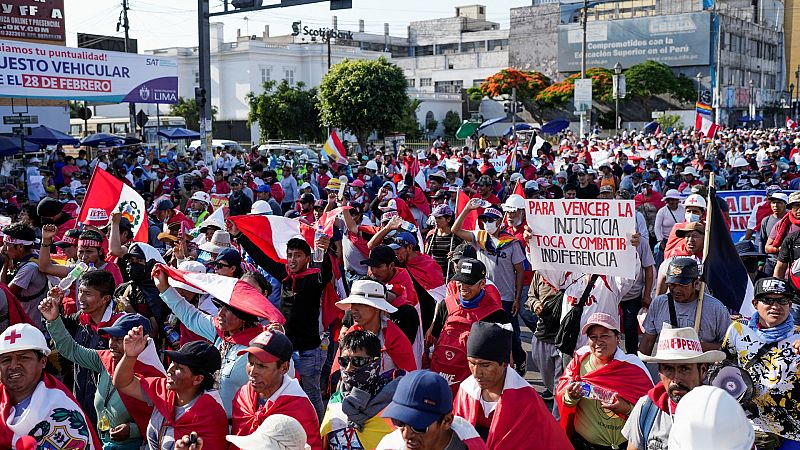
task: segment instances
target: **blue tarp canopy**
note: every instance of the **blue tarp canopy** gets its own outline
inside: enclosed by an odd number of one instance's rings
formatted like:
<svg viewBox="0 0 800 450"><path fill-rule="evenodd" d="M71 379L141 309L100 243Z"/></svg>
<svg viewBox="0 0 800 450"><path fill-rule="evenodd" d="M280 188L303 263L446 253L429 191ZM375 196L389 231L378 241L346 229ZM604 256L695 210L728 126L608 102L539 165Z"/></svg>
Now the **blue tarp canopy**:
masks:
<svg viewBox="0 0 800 450"><path fill-rule="evenodd" d="M507 120L507 116L500 116L500 117L489 119L483 122L478 129L479 130L483 129L487 127Z"/></svg>
<svg viewBox="0 0 800 450"><path fill-rule="evenodd" d="M200 138L200 133L195 131L184 128L170 128L159 131L158 136L162 136L170 140L192 140Z"/></svg>
<svg viewBox="0 0 800 450"><path fill-rule="evenodd" d="M4 157L11 156L23 150L22 143L19 137L12 137L0 136L0 156ZM39 150L39 145L26 141L24 143L24 152L35 152Z"/></svg>
<svg viewBox="0 0 800 450"><path fill-rule="evenodd" d="M81 145L92 147L109 147L120 146L125 144L125 138L119 136L106 133L97 133L86 137L81 141Z"/></svg>
<svg viewBox="0 0 800 450"><path fill-rule="evenodd" d="M544 124L541 128L541 132L545 134L556 134L561 131L569 127L570 121L567 119L562 118L558 118L550 121Z"/></svg>
<svg viewBox="0 0 800 450"><path fill-rule="evenodd" d="M80 145L80 140L60 131L41 125L40 126L31 128L31 134L25 139L28 141L41 146L53 145L76 146Z"/></svg>

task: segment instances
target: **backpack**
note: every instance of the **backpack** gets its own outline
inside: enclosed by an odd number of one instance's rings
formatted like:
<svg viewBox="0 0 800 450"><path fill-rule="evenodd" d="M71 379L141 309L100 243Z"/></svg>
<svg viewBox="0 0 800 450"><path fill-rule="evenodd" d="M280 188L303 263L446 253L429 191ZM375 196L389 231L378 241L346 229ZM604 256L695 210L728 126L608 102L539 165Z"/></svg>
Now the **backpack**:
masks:
<svg viewBox="0 0 800 450"><path fill-rule="evenodd" d="M658 415L659 409L651 399L647 397L643 405L639 418L639 428L642 433L642 444L644 448L647 448L647 442L651 431L655 421L656 416Z"/></svg>
<svg viewBox="0 0 800 450"><path fill-rule="evenodd" d="M466 348L466 343L472 324L501 309L500 308L484 299L478 307L473 309L465 309L461 306L453 295L448 295L445 299L448 315L431 356L430 370L439 374L448 381L451 387L456 386L471 374L468 366Z"/></svg>

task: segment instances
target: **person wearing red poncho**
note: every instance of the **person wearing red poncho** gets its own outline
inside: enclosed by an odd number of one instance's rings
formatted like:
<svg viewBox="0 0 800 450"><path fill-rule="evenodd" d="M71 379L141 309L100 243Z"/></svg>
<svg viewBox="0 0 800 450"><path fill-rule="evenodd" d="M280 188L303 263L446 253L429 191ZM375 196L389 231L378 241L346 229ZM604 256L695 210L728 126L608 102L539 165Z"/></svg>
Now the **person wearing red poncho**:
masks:
<svg viewBox="0 0 800 450"><path fill-rule="evenodd" d="M350 296L336 303L337 307L346 311L344 322L346 330L343 329L342 335L360 329L372 332L379 337L382 346L380 367L381 373L394 369L399 369L409 372L419 368L420 362L416 360L411 342L403 333L397 325L388 318L390 314L397 312L397 308L387 301L388 291L383 284L370 280L356 280L351 287ZM339 370L338 359L334 358L332 371Z"/></svg>
<svg viewBox="0 0 800 450"><path fill-rule="evenodd" d="M255 338L246 349L238 353L247 355L247 369L249 380L237 393L233 400L232 415L232 435L248 435L256 431L261 424L270 416L281 414L292 417L299 421L305 431L312 450L320 450L322 446L319 430L320 426L316 410L297 381L287 375L293 351L292 342L283 334L276 331L264 331Z"/></svg>
<svg viewBox="0 0 800 450"><path fill-rule="evenodd" d="M43 448L101 450L101 445L88 418L68 389L53 376L44 371L50 351L42 331L29 324L17 324L9 327L0 334L0 450L9 450L19 448Z"/></svg>
<svg viewBox="0 0 800 450"><path fill-rule="evenodd" d="M472 324L467 344L467 356L471 375L462 382L454 402L454 413L470 422L485 441L489 450L502 450L512 448L516 450L568 450L572 448L565 434L538 394L529 383L509 367L513 333L510 326L487 322L477 322Z"/></svg>
<svg viewBox="0 0 800 450"><path fill-rule="evenodd" d="M227 416L218 393L214 388L214 373L220 370L222 361L219 351L211 344L201 341L192 342L184 346L178 351L165 351L171 362L166 376L150 377L135 373L135 364L138 357L147 347L149 338L144 335L142 326L138 326L129 331L123 342L124 354L116 368L113 378L114 386L121 393L154 405L154 409L147 427L146 440L148 450L173 450L177 439L196 430L208 449L227 449L226 437L228 428Z"/></svg>
<svg viewBox="0 0 800 450"><path fill-rule="evenodd" d="M588 337L588 344L578 350L557 384L555 397L561 416L561 424L577 450L612 449L626 449L626 438L620 433L636 402L654 386L645 366L637 356L625 354L619 347L620 337L619 326L615 318L606 313L596 313L591 315L581 330Z"/></svg>

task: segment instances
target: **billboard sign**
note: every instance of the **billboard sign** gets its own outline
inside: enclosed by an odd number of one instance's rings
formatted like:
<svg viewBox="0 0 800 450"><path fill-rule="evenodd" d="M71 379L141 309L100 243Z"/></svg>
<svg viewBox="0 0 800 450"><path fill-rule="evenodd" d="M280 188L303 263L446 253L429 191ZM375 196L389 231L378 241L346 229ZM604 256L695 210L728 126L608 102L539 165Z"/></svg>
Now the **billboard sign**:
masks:
<svg viewBox="0 0 800 450"><path fill-rule="evenodd" d="M177 64L175 60L153 56L46 45L0 40L0 97L19 97L64 100L174 104L178 101L178 87Z"/></svg>
<svg viewBox="0 0 800 450"><path fill-rule="evenodd" d="M592 106L592 79L588 78L583 79L576 79L574 82L574 107L577 112L585 112L591 110Z"/></svg>
<svg viewBox="0 0 800 450"><path fill-rule="evenodd" d="M45 40L52 41L65 41L64 0L4 0L0 6L0 38Z"/></svg>
<svg viewBox="0 0 800 450"><path fill-rule="evenodd" d="M611 70L618 61L625 68L650 60L660 62L670 66L693 66L709 64L710 59L711 31L710 12L698 12L684 14L590 22L587 25L587 67L603 67ZM576 72L580 70L583 32L578 24L559 25L558 37L559 43L558 68L560 72Z"/></svg>

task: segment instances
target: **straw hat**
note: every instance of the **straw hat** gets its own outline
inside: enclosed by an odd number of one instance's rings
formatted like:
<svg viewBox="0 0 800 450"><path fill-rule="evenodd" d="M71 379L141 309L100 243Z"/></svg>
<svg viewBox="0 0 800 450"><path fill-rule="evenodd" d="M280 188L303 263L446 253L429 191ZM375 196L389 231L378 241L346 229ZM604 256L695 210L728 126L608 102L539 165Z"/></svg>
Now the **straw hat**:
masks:
<svg viewBox="0 0 800 450"><path fill-rule="evenodd" d="M230 234L226 231L220 230L216 230L212 236L211 240L200 245L199 248L202 250L210 252L215 254L219 253L225 249L231 248L231 243Z"/></svg>
<svg viewBox="0 0 800 450"><path fill-rule="evenodd" d="M664 363L674 363L678 362L689 363L711 363L723 361L725 358L725 353L719 350L715 350L703 352L699 338L694 328L689 327L685 328L671 328L668 323L664 323L663 327L660 334L656 348L657 354L654 356L645 355L639 352L639 357L643 362Z"/></svg>

